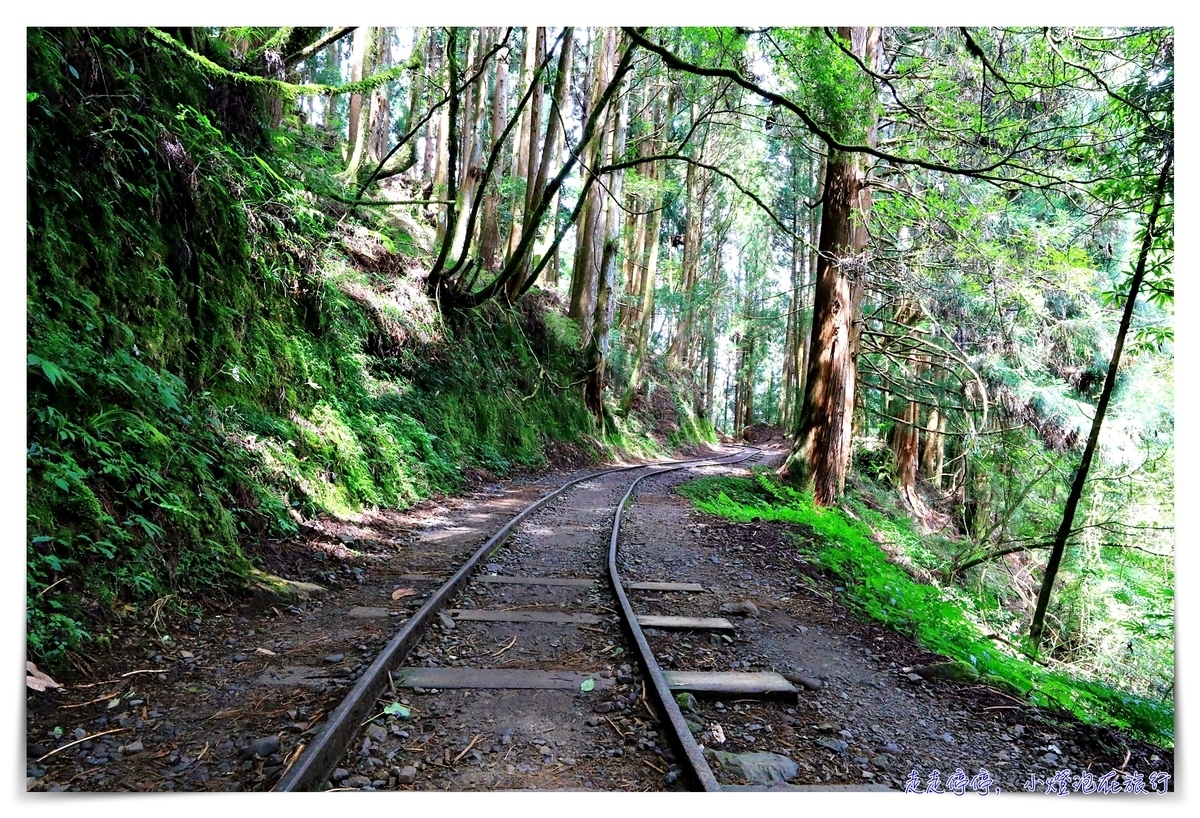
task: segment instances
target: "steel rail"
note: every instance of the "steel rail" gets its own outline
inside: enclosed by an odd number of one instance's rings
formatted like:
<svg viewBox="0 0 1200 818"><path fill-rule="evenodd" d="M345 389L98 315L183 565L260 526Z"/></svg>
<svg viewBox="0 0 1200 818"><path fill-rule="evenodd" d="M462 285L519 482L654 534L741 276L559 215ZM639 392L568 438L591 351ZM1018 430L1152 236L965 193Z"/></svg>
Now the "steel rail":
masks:
<svg viewBox="0 0 1200 818"><path fill-rule="evenodd" d="M515 528L536 510L578 484L618 472L678 464L676 469L715 458L709 457L641 464L606 469L568 482L522 509L471 555L455 573L429 597L425 604L405 622L371 664L300 755L284 773L272 791L279 792L313 791L319 789L333 771L349 743L371 711L388 682L390 670L399 666L424 635L436 616L467 583L479 565L505 542Z"/></svg>
<svg viewBox="0 0 1200 818"><path fill-rule="evenodd" d="M633 481L616 508L609 549L608 564L610 585L620 604L623 625L631 642L636 646L638 663L642 666L643 679L650 682L648 690L660 714L665 717L671 728L667 733L682 766L686 767L694 783L704 792L718 792L721 788L705 759L674 698L637 619L621 581L616 562L621 519L624 507L640 482L651 477L701 464L682 465L663 469L642 476ZM742 462L762 452L756 448L749 453L722 458L710 465Z"/></svg>

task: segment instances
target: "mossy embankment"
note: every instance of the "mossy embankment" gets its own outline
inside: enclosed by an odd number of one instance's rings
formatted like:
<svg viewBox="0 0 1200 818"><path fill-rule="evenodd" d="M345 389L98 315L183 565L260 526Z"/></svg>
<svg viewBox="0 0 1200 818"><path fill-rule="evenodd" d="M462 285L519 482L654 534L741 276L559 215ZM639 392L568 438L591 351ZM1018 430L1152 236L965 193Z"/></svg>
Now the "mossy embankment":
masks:
<svg viewBox="0 0 1200 818"><path fill-rule="evenodd" d="M546 443L566 440L597 452L606 445L580 398L582 358L574 328L547 295L445 317L424 297L415 243L383 215L334 213L310 192L315 177L334 184L322 166L339 164L314 130L275 122L282 103L258 85L219 77L137 29L28 30L27 258L27 634L31 658L53 664L102 636L113 614L170 597L180 603L206 594L236 594L253 566L255 535L286 536L306 515L348 515L371 506L402 506L461 485L465 468L505 471L542 464Z"/></svg>
<svg viewBox="0 0 1200 818"><path fill-rule="evenodd" d="M896 561L919 567L927 560L932 543L914 533L910 520L897 508L881 511L870 508L851 491L836 508L815 506L811 495L785 486L770 472L759 471L748 478L699 478L679 488L700 510L741 522L768 520L796 526L796 545L807 559L828 573L844 590L845 603L861 615L883 623L954 662L950 667L960 679L977 679L1006 690L1035 705L1069 712L1086 723L1126 727L1134 736L1168 747L1174 746L1174 708L1171 703L1149 699L1068 670L1033 661L1006 641L994 639L983 625L987 608L995 603L980 590L921 581Z"/></svg>

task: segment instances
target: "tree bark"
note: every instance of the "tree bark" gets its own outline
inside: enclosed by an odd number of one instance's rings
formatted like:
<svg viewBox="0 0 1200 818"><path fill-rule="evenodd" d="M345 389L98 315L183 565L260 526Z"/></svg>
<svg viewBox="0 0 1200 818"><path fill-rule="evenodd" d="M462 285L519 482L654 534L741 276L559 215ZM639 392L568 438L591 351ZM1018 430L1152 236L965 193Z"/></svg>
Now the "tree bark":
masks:
<svg viewBox="0 0 1200 818"><path fill-rule="evenodd" d="M362 125L363 94L359 93L350 95L348 118L348 167L355 168L355 156L361 161L361 152L365 146L365 140L360 139L366 129ZM360 27L355 30L350 66L350 82L360 82L365 74L368 56L374 37L374 30L370 27Z"/></svg>
<svg viewBox="0 0 1200 818"><path fill-rule="evenodd" d="M482 223L481 253L481 263L486 270L494 271L501 265L499 211L500 195L494 186L486 190ZM498 55L493 89L491 123L491 140L497 140L504 127L507 116L507 96L508 50L506 49ZM505 174L504 161L501 160L496 170L496 177L503 178Z"/></svg>
<svg viewBox="0 0 1200 818"><path fill-rule="evenodd" d="M616 268L623 214L621 210L624 170L614 170L605 175L608 197L600 276L588 365L588 377L585 392L586 402L599 422L603 426L603 409L602 392L610 345L610 334L615 314ZM612 153L604 158L614 164L625 151L628 95L624 94L616 103L611 120L611 133L607 141ZM616 50L616 32L613 28L611 51L614 61Z"/></svg>
<svg viewBox="0 0 1200 818"><path fill-rule="evenodd" d="M575 260L572 275L570 304L567 314L580 325L581 339L585 346L591 342L596 302L603 258L604 230L604 194L601 186L593 184L588 191L578 223ZM611 78L615 46L615 33L609 28L603 32L596 45L596 57L594 61L592 90L588 112L594 110ZM609 129L601 128L585 152L584 173L590 174L597 167L597 160L605 154L604 146Z"/></svg>
<svg viewBox="0 0 1200 818"><path fill-rule="evenodd" d="M811 484L815 503L829 506L843 492L851 454L851 430L857 383L857 359L861 327L862 255L867 243L866 220L870 205L870 191L865 185L865 162L860 155L833 151L828 159L825 175L825 189L813 309L813 323L805 390L797 439L779 474L786 481L805 487ZM849 32L854 51L870 67L875 66L880 37L876 29L855 29ZM869 127L868 143L875 140L875 125Z"/></svg>

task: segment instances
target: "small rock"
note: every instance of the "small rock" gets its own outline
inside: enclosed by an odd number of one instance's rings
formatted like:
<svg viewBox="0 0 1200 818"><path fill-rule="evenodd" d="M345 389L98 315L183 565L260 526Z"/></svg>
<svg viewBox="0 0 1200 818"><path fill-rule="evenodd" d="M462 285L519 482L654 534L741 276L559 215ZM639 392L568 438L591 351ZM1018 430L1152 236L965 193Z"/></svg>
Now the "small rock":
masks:
<svg viewBox="0 0 1200 818"><path fill-rule="evenodd" d="M818 744L834 751L840 755L844 756L848 755L849 747L844 740L824 737L817 740Z"/></svg>
<svg viewBox="0 0 1200 818"><path fill-rule="evenodd" d="M876 756L871 762L874 767L881 770L887 770L891 769L893 762L891 754L883 753Z"/></svg>
<svg viewBox="0 0 1200 818"><path fill-rule="evenodd" d="M388 730L383 726L376 724L372 724L367 728L366 733L371 739L377 743L383 742L386 738L388 734Z"/></svg>
<svg viewBox="0 0 1200 818"><path fill-rule="evenodd" d="M500 574L503 568L498 564L493 563L485 564L485 570L490 571L488 572Z"/></svg>
<svg viewBox="0 0 1200 818"><path fill-rule="evenodd" d="M794 684L798 684L804 688L813 691L819 690L824 685L821 680L811 676L801 675L795 675L783 674L786 678Z"/></svg>
<svg viewBox="0 0 1200 818"><path fill-rule="evenodd" d="M1059 760L1059 756L1054 753L1047 753L1042 756L1042 760L1049 765L1056 765Z"/></svg>
<svg viewBox="0 0 1200 818"><path fill-rule="evenodd" d="M718 610L722 613L753 617L759 617L759 610L755 604L748 600L741 600L735 602L722 604Z"/></svg>
<svg viewBox="0 0 1200 818"><path fill-rule="evenodd" d="M349 787L360 788L366 788L371 786L371 779L363 775L354 775L345 780L345 785Z"/></svg>
<svg viewBox="0 0 1200 818"><path fill-rule="evenodd" d="M612 712L616 706L613 702L603 702L598 704L593 707L593 712L603 714Z"/></svg>
<svg viewBox="0 0 1200 818"><path fill-rule="evenodd" d="M343 653L338 652L327 655L324 659L325 663L336 664L342 662L345 657Z"/></svg>
<svg viewBox="0 0 1200 818"><path fill-rule="evenodd" d="M447 613L443 611L438 614L439 625L444 629L448 631L456 629L456 621Z"/></svg>
<svg viewBox="0 0 1200 818"><path fill-rule="evenodd" d="M906 674L907 679L913 682L921 682L925 678L915 672Z"/></svg>
<svg viewBox="0 0 1200 818"><path fill-rule="evenodd" d="M691 692L680 692L675 695L676 701L681 708L689 712L696 713L700 710L696 697Z"/></svg>
<svg viewBox="0 0 1200 818"><path fill-rule="evenodd" d="M344 768L336 768L329 779L334 783L340 783L346 780L350 775L349 771Z"/></svg>
<svg viewBox="0 0 1200 818"><path fill-rule="evenodd" d="M81 728L76 728L73 733L75 740L82 740L87 736L86 732Z"/></svg>
<svg viewBox="0 0 1200 818"><path fill-rule="evenodd" d="M948 732L938 735L938 738L945 742L949 744L955 743L953 736Z"/></svg>
<svg viewBox="0 0 1200 818"><path fill-rule="evenodd" d="M772 753L758 752L737 754L706 748L704 754L713 759L726 770L750 783L768 784L788 781L798 774L799 768L796 762L784 756Z"/></svg>
<svg viewBox="0 0 1200 818"><path fill-rule="evenodd" d="M400 784L410 784L414 783L417 772L416 767L409 765L409 766L402 767L396 775L397 783Z"/></svg>
<svg viewBox="0 0 1200 818"><path fill-rule="evenodd" d="M250 757L265 758L278 752L281 746L281 741L279 735L272 735L254 740L245 750L244 755Z"/></svg>
<svg viewBox="0 0 1200 818"><path fill-rule="evenodd" d="M144 750L144 746L142 741L138 739L124 746L124 752L128 754L140 752Z"/></svg>
<svg viewBox="0 0 1200 818"><path fill-rule="evenodd" d="M247 659L247 655L239 653L235 654L231 657L233 662L238 663L245 662Z"/></svg>

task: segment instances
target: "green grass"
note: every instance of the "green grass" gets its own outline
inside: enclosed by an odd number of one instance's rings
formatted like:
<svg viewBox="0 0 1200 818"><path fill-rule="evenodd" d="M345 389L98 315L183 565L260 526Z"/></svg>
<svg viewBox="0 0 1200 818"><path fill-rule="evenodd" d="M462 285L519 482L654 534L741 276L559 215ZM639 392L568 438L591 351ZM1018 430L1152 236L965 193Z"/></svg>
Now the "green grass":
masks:
<svg viewBox="0 0 1200 818"><path fill-rule="evenodd" d="M929 650L970 665L985 681L1023 697L1037 706L1066 710L1085 722L1127 728L1134 736L1166 746L1174 746L1174 707L1045 669L987 639L978 625L967 594L920 583L888 559L875 540L880 537L902 538L914 536L907 524L876 515L872 527L838 509L813 506L811 496L786 487L768 473L759 472L750 478L706 478L688 482L678 489L703 511L741 522L760 519L797 525L816 536L798 540L801 550L845 585L849 602L857 611L913 638Z"/></svg>

